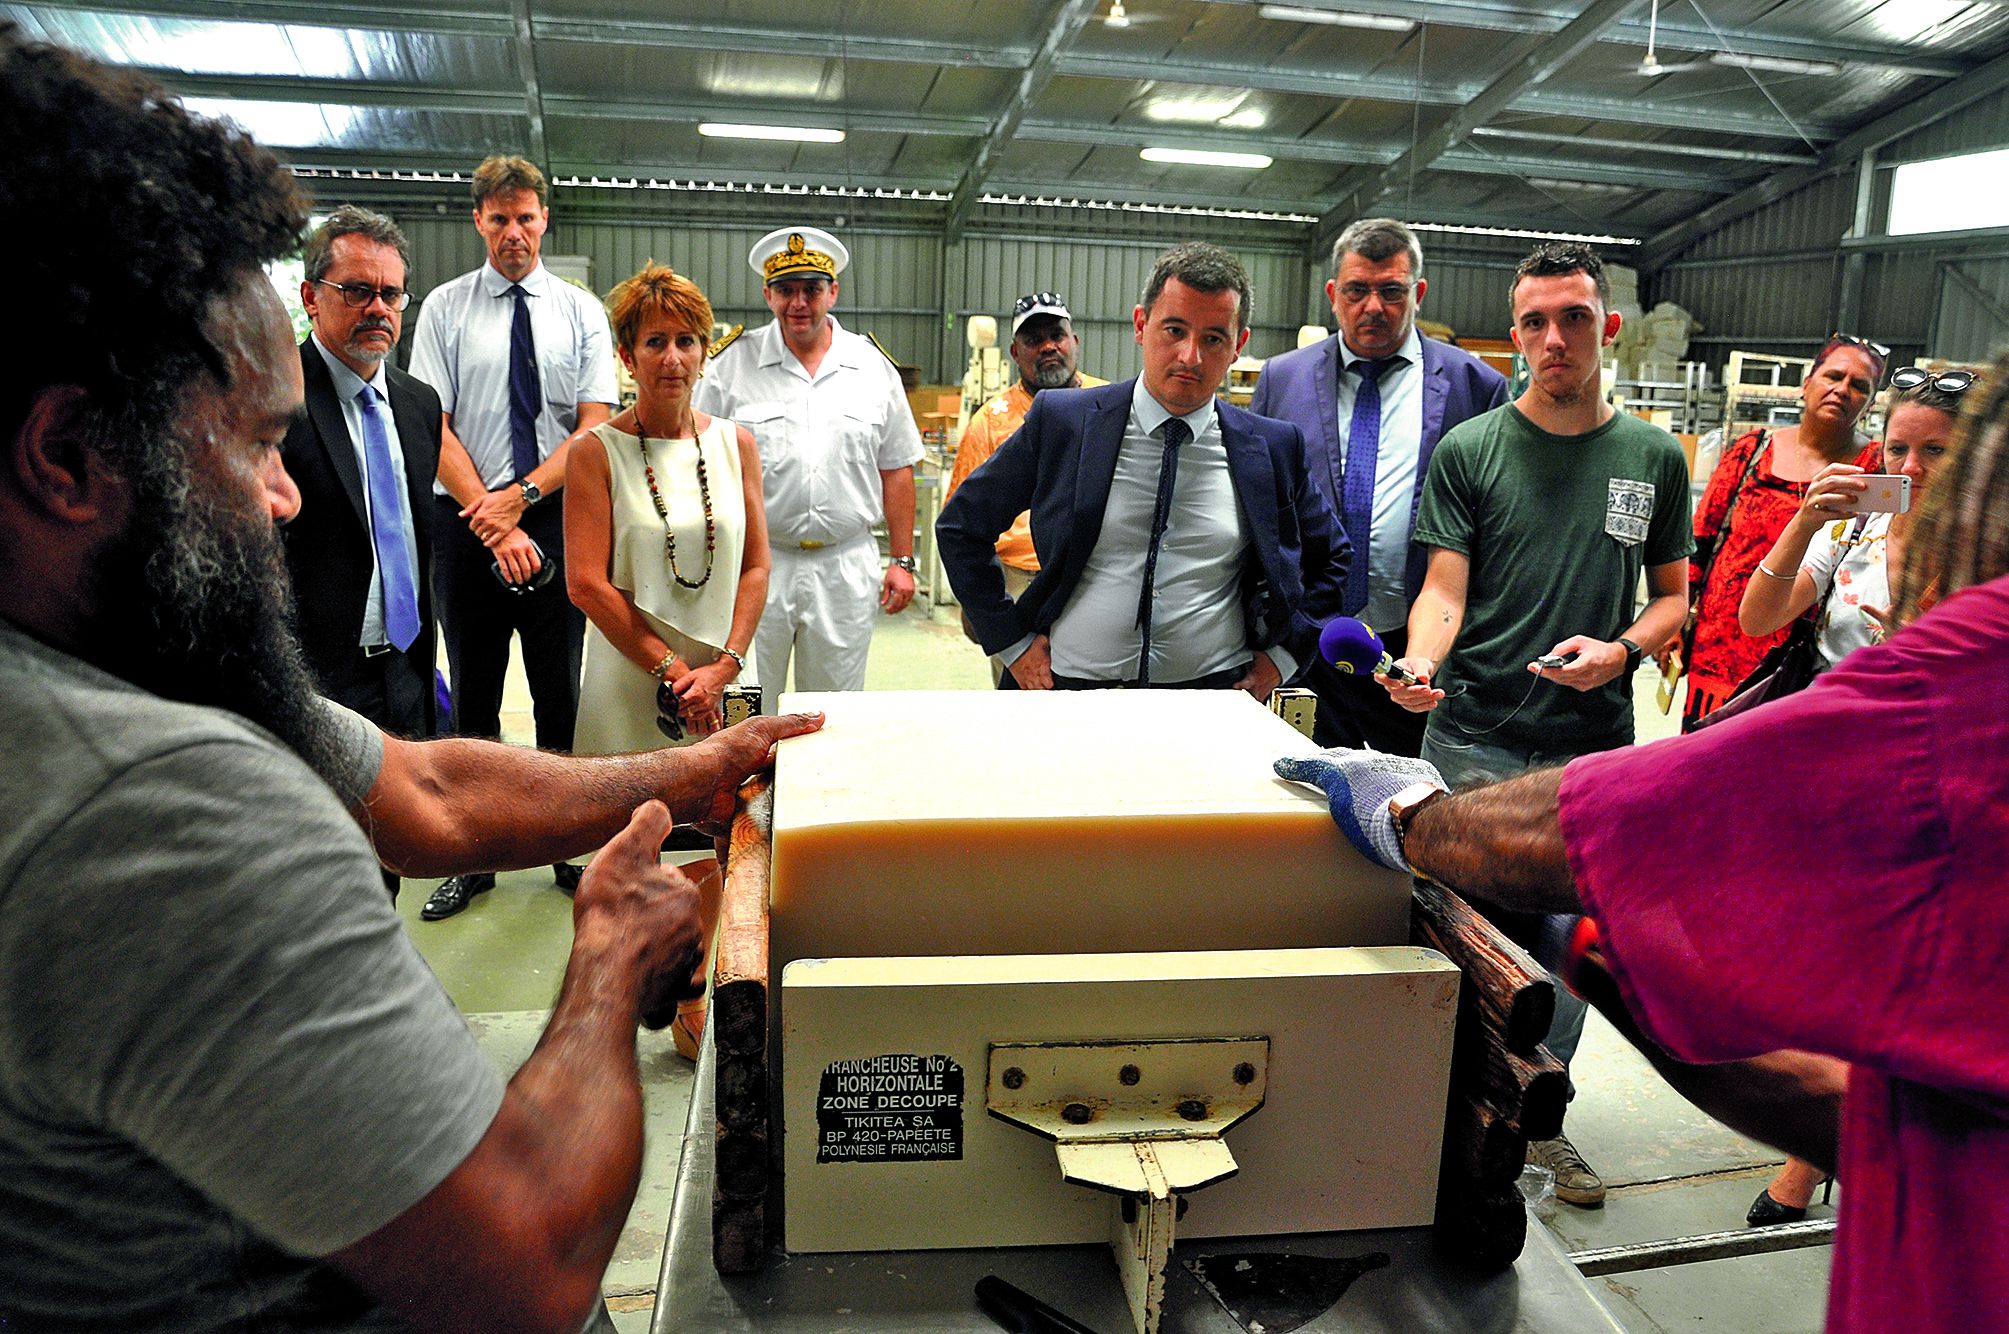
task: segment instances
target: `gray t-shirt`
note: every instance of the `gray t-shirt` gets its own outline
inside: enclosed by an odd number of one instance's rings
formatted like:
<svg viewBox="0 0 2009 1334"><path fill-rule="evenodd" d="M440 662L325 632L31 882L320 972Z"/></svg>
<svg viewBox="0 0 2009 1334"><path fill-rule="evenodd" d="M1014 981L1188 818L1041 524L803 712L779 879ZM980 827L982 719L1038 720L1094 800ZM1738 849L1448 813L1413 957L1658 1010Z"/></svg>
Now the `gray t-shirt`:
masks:
<svg viewBox="0 0 2009 1334"><path fill-rule="evenodd" d="M230 713L164 701L0 624L0 806L8 812L0 828L0 1329L386 1329L399 1324L317 1258L349 1245L391 1221L441 1182L480 1141L501 1103L502 1082L401 927L365 838L329 785L358 802L381 765L381 738L355 715L337 711L346 753L326 783L268 734Z"/></svg>

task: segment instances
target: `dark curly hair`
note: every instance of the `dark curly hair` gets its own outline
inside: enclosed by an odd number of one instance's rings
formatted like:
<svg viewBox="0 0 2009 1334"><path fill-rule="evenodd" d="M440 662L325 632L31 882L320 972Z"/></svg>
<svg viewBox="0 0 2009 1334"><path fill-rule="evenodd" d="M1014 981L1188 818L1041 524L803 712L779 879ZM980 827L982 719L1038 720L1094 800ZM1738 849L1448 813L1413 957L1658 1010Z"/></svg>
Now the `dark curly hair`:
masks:
<svg viewBox="0 0 2009 1334"><path fill-rule="evenodd" d="M232 125L194 116L158 83L25 37L14 23L0 23L0 209L0 253L6 253L22 308L35 312L38 333L0 363L0 432L18 431L35 393L52 384L78 384L89 394L93 446L124 471L147 466L199 373L228 382L228 364L208 333L212 303L264 263L293 250L305 225L308 201L276 158Z"/></svg>

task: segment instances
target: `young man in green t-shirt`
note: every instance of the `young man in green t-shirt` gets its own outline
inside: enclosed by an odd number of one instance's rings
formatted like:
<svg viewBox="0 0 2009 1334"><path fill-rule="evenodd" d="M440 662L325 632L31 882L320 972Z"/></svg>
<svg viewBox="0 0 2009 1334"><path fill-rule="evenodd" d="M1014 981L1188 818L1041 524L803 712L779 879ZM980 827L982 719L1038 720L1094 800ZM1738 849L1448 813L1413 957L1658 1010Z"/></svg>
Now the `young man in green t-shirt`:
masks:
<svg viewBox="0 0 2009 1334"><path fill-rule="evenodd" d="M1431 464L1415 528L1415 540L1431 548L1424 583L1410 611L1405 666L1421 684L1381 677L1397 704L1430 715L1421 752L1453 790L1633 742L1631 676L1638 663L1677 633L1687 609L1687 559L1692 550L1686 463L1673 436L1610 407L1599 390L1602 354L1621 326L1599 258L1580 243L1543 243L1518 266L1511 290L1514 342L1530 366L1530 385L1514 402L1462 424L1442 441ZM1558 1198L1586 1206L1602 1202L1604 1185L1565 1138L1530 1145L1530 1157L1555 1171ZM1547 1045L1567 1065L1580 1038L1584 1007L1559 987L1558 1015ZM1528 925L1538 957L1555 962L1543 944L1562 924ZM1643 569L1650 599L1636 615L1633 602Z"/></svg>

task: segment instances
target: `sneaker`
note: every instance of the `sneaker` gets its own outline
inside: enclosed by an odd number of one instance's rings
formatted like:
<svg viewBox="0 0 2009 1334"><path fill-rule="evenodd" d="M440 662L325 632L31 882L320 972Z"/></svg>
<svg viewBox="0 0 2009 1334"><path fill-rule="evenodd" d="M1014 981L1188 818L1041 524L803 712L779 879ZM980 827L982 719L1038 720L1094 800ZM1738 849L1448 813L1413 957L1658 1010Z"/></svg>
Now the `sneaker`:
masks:
<svg viewBox="0 0 2009 1334"><path fill-rule="evenodd" d="M1529 1142L1525 1160L1541 1167L1553 1174L1555 1196L1564 1202L1581 1207L1600 1207L1605 1199L1606 1187L1594 1169L1587 1164L1567 1137L1560 1136L1547 1140Z"/></svg>

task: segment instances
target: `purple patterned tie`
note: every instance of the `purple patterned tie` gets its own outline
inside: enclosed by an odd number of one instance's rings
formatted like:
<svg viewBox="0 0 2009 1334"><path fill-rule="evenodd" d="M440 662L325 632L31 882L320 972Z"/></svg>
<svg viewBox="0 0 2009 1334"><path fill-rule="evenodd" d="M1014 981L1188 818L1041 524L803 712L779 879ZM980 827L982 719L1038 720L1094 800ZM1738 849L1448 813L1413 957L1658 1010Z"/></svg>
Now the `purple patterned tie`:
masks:
<svg viewBox="0 0 2009 1334"><path fill-rule="evenodd" d="M1402 359L1390 358L1381 361L1355 360L1348 369L1360 373L1361 381L1354 401L1343 473L1342 522L1352 548L1346 579L1343 608L1346 615L1358 616L1368 600L1369 551L1381 417L1379 376Z"/></svg>

